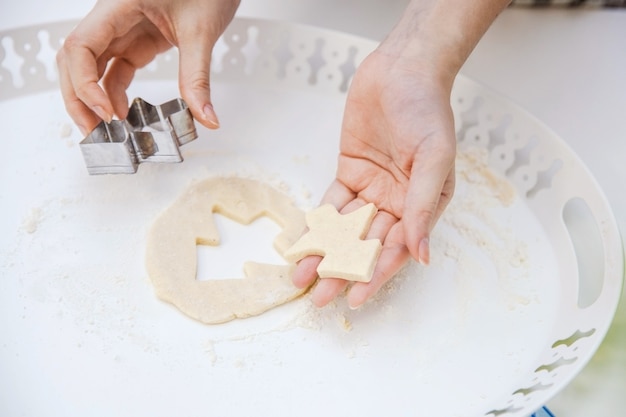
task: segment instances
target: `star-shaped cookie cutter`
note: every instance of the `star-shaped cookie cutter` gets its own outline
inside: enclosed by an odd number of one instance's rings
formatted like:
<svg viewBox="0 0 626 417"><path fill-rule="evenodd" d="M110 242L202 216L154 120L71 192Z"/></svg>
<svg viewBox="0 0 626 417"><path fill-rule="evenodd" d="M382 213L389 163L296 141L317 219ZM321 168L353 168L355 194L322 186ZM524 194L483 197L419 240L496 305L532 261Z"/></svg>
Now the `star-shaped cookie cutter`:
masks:
<svg viewBox="0 0 626 417"><path fill-rule="evenodd" d="M183 99L178 98L159 105L153 105L140 98L135 98L130 107L126 120L114 120L110 123L102 122L81 141L79 145L89 174L132 174L136 172L140 163L149 162L170 163L183 161L179 147L198 138L192 114Z"/></svg>

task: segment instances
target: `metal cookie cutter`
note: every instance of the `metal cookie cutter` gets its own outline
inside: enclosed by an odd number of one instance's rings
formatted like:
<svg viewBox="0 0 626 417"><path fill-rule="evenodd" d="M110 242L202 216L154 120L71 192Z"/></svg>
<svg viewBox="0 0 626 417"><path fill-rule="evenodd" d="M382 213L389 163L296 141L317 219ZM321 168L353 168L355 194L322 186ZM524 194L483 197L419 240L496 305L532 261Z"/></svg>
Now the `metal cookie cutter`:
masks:
<svg viewBox="0 0 626 417"><path fill-rule="evenodd" d="M123 120L114 120L110 123L102 122L88 135L79 144L89 174L115 174L124 173L131 174L136 172L139 164L145 162L161 162L170 163L183 161L179 147L197 138L197 133L192 115L185 102L179 98L155 106L139 98L135 98L131 104L127 118Z"/></svg>

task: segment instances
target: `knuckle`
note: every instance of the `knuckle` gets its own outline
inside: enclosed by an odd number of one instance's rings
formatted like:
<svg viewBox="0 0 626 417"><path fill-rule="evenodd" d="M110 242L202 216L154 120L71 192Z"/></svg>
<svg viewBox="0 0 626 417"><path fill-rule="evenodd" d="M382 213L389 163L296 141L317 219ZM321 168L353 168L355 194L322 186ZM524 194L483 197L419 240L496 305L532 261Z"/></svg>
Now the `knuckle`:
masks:
<svg viewBox="0 0 626 417"><path fill-rule="evenodd" d="M65 52L62 47L57 52L55 56L56 60L56 63L58 67L63 67L65 63Z"/></svg>
<svg viewBox="0 0 626 417"><path fill-rule="evenodd" d="M415 222L422 227L426 227L430 225L436 213L438 204L433 202L431 202L426 204L421 208L416 211L413 216Z"/></svg>
<svg viewBox="0 0 626 417"><path fill-rule="evenodd" d="M77 48L78 48L81 43L80 39L75 32L71 32L65 39L62 46L61 50L67 51L71 51Z"/></svg>
<svg viewBox="0 0 626 417"><path fill-rule="evenodd" d="M82 101L84 101L84 97L85 98L89 96L88 92L89 90L87 85L83 83L79 83L74 86L74 90L77 97L81 98Z"/></svg>
<svg viewBox="0 0 626 417"><path fill-rule="evenodd" d="M190 87L192 90L201 91L208 90L210 86L209 80L208 78L208 74L204 73L202 74L196 74L192 79L190 83Z"/></svg>

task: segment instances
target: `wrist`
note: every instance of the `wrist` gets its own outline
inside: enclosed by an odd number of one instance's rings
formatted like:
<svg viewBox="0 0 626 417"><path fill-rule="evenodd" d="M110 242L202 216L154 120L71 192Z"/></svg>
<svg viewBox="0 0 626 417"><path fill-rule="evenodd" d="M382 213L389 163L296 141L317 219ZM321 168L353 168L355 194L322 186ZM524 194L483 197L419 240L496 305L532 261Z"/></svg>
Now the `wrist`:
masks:
<svg viewBox="0 0 626 417"><path fill-rule="evenodd" d="M406 69L415 71L445 85L451 85L458 72L480 39L497 16L508 4L511 0L412 0L394 28L378 47L377 51L395 61Z"/></svg>

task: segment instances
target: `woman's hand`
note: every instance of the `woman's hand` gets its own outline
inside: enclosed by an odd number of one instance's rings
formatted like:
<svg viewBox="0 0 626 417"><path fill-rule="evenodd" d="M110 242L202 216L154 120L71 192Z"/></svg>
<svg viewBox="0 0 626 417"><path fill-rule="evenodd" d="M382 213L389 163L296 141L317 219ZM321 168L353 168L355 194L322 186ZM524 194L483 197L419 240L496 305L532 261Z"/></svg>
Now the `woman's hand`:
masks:
<svg viewBox="0 0 626 417"><path fill-rule="evenodd" d="M348 293L349 306L355 308L361 305L398 271L411 256L425 265L430 259L429 238L432 229L453 195L455 178L454 165L456 150L454 122L450 104L450 93L456 75L476 44L501 10L508 6L509 0L412 0L396 27L374 52L357 69L348 94L341 133L341 143L336 178L321 202L334 204L340 212L348 213L367 203L374 203L379 209L366 238L378 238L384 244L370 283L353 283ZM315 305L323 306L345 290L351 284L344 280L328 278L319 281L311 293ZM317 279L316 268L320 261L320 257L308 257L299 262L293 277L294 284L299 287L309 286Z"/></svg>
<svg viewBox="0 0 626 417"><path fill-rule="evenodd" d="M325 194L322 203L332 203L341 213L351 212L372 201L379 209L366 238L380 238L383 247L371 281L367 283L354 283L348 294L349 305L354 308L362 304L398 271L411 256L422 263L429 262L429 235L435 223L450 200L454 189L454 166L456 142L453 118L450 106L450 83L444 83L437 77L418 71L407 62L378 51L368 57L359 67L352 82L345 107L336 179ZM323 306L345 290L349 283L339 279L322 279L314 288L312 297L316 305ZM300 262L294 276L294 282L299 288L311 285L317 276L315 271L320 257L307 257Z"/></svg>
<svg viewBox="0 0 626 417"><path fill-rule="evenodd" d="M188 105L194 117L206 127L217 128L219 124L211 102L209 81L211 54L215 43L232 19L240 0L99 0L91 11L69 35L57 56L61 89L67 111L85 135L102 120L110 121L114 115L125 119L129 104L126 91L132 80L136 71L151 62L156 55L176 45L179 50L179 85L182 97Z"/></svg>

